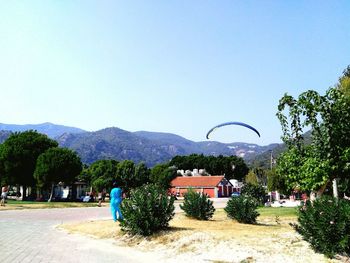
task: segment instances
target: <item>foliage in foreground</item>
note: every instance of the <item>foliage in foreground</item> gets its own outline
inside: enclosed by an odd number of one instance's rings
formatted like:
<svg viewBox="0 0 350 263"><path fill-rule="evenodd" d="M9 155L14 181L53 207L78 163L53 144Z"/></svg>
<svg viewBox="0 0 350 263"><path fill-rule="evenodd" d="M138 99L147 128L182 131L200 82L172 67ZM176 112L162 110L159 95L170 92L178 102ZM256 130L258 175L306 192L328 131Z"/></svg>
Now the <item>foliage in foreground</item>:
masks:
<svg viewBox="0 0 350 263"><path fill-rule="evenodd" d="M201 194L196 192L192 189L190 189L184 196L184 201L183 205L180 205L180 208L185 211L186 215L186 216L201 220L209 220L213 215L215 211L215 209L213 205L213 201L210 200L207 195Z"/></svg>
<svg viewBox="0 0 350 263"><path fill-rule="evenodd" d="M256 218L260 215L257 211L258 203L254 198L247 196L240 196L238 197L233 197L228 201L227 205L224 209L227 214L229 218L237 220L240 223L252 224L256 223Z"/></svg>
<svg viewBox="0 0 350 263"><path fill-rule="evenodd" d="M149 236L158 231L166 228L174 215L174 197L169 197L166 191L154 185L145 185L145 186L132 190L128 199L124 199L121 205L121 209L124 219L120 224L122 230L135 235Z"/></svg>
<svg viewBox="0 0 350 263"><path fill-rule="evenodd" d="M344 200L325 196L316 200L312 203L308 201L305 206L300 208L298 212L298 220L299 224L294 226L297 231L302 235L305 240L309 242L314 250L325 254L326 256L331 257L338 253L350 253L350 201Z"/></svg>

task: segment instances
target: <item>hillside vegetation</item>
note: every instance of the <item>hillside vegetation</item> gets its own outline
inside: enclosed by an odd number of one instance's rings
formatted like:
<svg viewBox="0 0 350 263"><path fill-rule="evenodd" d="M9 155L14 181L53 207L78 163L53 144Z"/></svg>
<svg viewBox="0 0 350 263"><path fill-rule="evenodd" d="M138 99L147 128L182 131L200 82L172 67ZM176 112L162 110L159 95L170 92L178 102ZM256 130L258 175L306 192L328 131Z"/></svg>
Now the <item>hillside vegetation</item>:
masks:
<svg viewBox="0 0 350 263"><path fill-rule="evenodd" d="M12 131L22 131L32 129L45 134L59 142L60 146L69 148L76 151L82 159L83 163L89 164L101 159L131 160L136 163L145 162L149 167L171 160L174 156L181 155L200 154L217 156L219 155L228 156L235 155L244 158L249 164L253 164L255 159L262 166L267 166L270 162L269 155L269 151L273 150L276 154L281 146L280 144L271 144L266 146L262 146L242 142L230 143L222 143L214 141L207 141L195 142L174 134L168 133L140 131L136 132L130 132L115 127L103 129L95 132L87 132L81 129L48 123L33 125L16 125L0 124L0 144L8 138Z"/></svg>

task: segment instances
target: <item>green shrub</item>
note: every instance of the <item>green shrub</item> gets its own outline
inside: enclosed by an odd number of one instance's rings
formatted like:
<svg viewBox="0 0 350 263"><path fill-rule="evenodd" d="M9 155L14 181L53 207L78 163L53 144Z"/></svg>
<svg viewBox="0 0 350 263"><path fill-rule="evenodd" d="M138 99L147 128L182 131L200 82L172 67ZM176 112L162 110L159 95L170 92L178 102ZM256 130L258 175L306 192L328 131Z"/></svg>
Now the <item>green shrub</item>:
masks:
<svg viewBox="0 0 350 263"><path fill-rule="evenodd" d="M169 221L174 217L174 197L168 197L166 190L161 189L157 186L153 185L145 185L131 191L129 199L124 199L121 205L121 209L124 219L120 224L122 230L130 233L134 235L140 234L138 235L148 236L160 230L167 228Z"/></svg>
<svg viewBox="0 0 350 263"><path fill-rule="evenodd" d="M264 187L260 185L256 185L249 183L245 183L241 190L241 195L252 197L256 199L259 203L261 206L264 202L264 200L266 193L266 191Z"/></svg>
<svg viewBox="0 0 350 263"><path fill-rule="evenodd" d="M329 257L333 257L336 253L350 253L350 202L346 200L337 199L325 196L312 202L307 201L304 207L300 207L298 213L298 225L294 225L295 229L302 235L305 240L309 242L315 251L320 252Z"/></svg>
<svg viewBox="0 0 350 263"><path fill-rule="evenodd" d="M186 216L201 220L209 220L213 215L215 211L215 209L213 205L213 201L210 200L206 195L198 193L190 189L184 196L184 201L183 205L180 205L180 208L185 211L186 215Z"/></svg>
<svg viewBox="0 0 350 263"><path fill-rule="evenodd" d="M256 218L260 215L257 211L258 204L257 200L251 197L247 196L241 196L237 197L232 197L228 202L225 208L224 209L227 214L228 217L236 220L241 223L252 224L256 223Z"/></svg>

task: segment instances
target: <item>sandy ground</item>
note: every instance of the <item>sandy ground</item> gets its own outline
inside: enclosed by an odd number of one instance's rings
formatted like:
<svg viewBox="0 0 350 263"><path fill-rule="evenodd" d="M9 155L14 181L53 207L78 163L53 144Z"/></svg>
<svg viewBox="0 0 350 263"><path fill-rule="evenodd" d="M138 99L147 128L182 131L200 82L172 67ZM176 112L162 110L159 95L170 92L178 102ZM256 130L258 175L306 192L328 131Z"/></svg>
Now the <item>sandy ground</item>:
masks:
<svg viewBox="0 0 350 263"><path fill-rule="evenodd" d="M161 232L151 237L132 237L121 232L118 224L110 220L79 223L61 225L60 228L71 233L83 234L96 238L109 239L113 241L117 249L143 257L144 262L227 262L313 262L350 262L347 258L329 260L321 254L315 253L306 242L299 236L288 223L295 222L295 217L258 217L258 225L250 225L240 224L227 218L223 210L216 212L213 219L209 221L199 221L187 218L182 213L176 214L175 218L171 221L169 230Z"/></svg>

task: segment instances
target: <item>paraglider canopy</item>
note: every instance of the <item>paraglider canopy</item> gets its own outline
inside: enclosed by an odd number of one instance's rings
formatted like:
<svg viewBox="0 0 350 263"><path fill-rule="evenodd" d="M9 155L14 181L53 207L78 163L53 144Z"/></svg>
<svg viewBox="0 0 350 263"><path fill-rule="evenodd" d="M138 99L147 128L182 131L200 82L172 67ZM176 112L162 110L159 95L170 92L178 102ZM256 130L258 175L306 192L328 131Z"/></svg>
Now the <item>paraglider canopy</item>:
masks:
<svg viewBox="0 0 350 263"><path fill-rule="evenodd" d="M260 137L260 133L253 127L247 124L240 122L225 122L227 123L223 123L216 126L209 130L206 136L207 139L209 139L209 136L214 130L223 126L232 125L237 125L242 126L248 128L252 130Z"/></svg>

